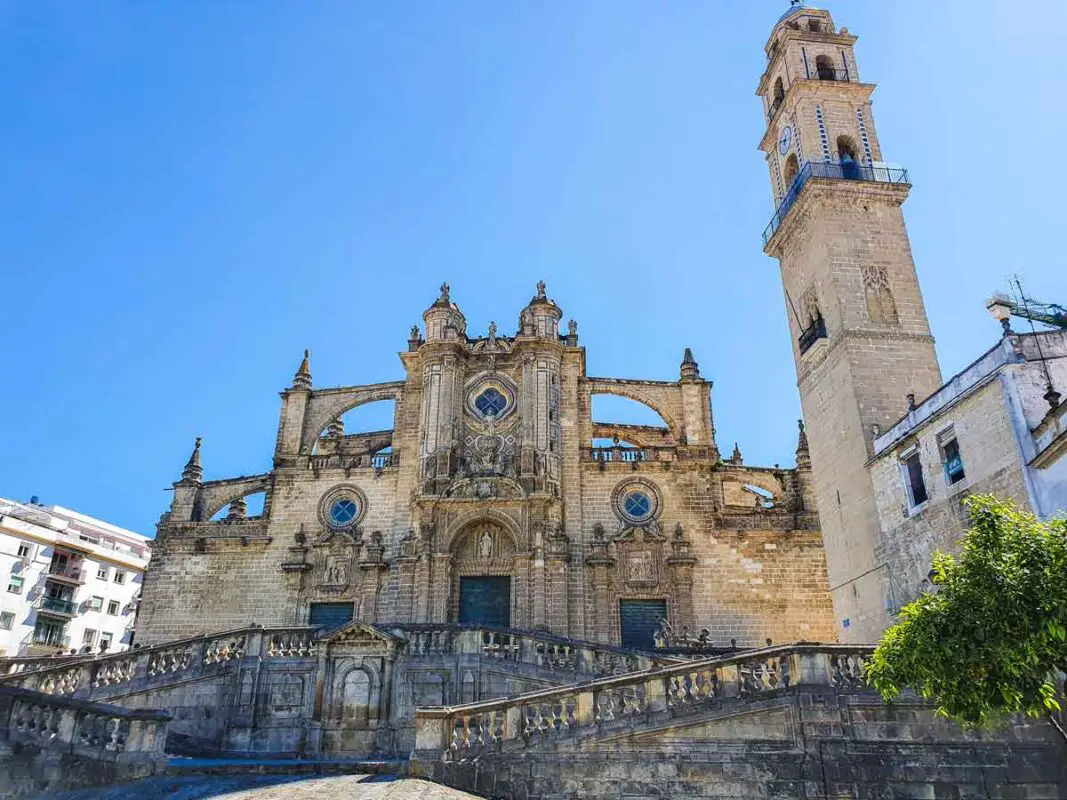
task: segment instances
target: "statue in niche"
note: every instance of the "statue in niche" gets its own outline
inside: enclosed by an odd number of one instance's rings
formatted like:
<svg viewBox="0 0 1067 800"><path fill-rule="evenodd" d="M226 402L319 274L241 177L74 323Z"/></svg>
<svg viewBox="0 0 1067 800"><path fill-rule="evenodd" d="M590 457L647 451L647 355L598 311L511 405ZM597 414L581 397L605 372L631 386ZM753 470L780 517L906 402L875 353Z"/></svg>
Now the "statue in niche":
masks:
<svg viewBox="0 0 1067 800"><path fill-rule="evenodd" d="M483 559L488 559L492 557L493 547L493 536L489 529L486 529L482 534L479 541L479 556Z"/></svg>

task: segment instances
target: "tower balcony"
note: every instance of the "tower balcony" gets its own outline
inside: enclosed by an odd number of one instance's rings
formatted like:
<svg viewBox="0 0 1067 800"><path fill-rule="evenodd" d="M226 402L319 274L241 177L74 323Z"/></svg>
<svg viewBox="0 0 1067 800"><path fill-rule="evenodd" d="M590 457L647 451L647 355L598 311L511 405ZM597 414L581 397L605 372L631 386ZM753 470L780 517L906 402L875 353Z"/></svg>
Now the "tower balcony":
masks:
<svg viewBox="0 0 1067 800"><path fill-rule="evenodd" d="M808 183L812 180L849 181L888 184L910 185L908 170L898 167L892 167L879 163L872 165L866 165L855 162L836 163L816 162L807 162L800 170L764 232L763 241L765 248L786 219L790 211Z"/></svg>

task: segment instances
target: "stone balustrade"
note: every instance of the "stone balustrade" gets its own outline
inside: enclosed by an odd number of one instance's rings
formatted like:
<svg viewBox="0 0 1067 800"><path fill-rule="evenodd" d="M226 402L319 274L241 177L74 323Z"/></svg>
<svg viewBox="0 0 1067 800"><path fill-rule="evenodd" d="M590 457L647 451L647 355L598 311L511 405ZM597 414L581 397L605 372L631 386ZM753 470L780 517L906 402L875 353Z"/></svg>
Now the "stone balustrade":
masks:
<svg viewBox="0 0 1067 800"><path fill-rule="evenodd" d="M49 656L17 656L0 658L0 678L8 676L50 668L84 659L92 658L92 654L64 654Z"/></svg>
<svg viewBox="0 0 1067 800"><path fill-rule="evenodd" d="M134 778L162 771L167 760L164 751L169 714L149 709L131 709L57 696L12 686L0 686L0 736L6 744L7 757L0 759L0 777L8 776L1 782L14 789L16 796L35 793L34 789L72 788ZM63 755L63 762L50 753Z"/></svg>
<svg viewBox="0 0 1067 800"><path fill-rule="evenodd" d="M14 686L35 690L47 695L87 697L99 692L127 686L154 686L171 677L184 677L202 674L207 670L224 668L249 656L265 658L309 658L316 654L316 630L309 627L275 628L250 627L243 629L187 639L152 647L71 660L51 660L51 664L34 664L34 668L10 672L0 678L0 686Z"/></svg>
<svg viewBox="0 0 1067 800"><path fill-rule="evenodd" d="M668 664L678 663L679 659L654 657L644 653L604 644L579 641L537 632L452 623L448 624L402 624L381 626L408 640L407 654L413 656L476 654L496 660L521 662L551 669L586 673L598 676L618 675Z"/></svg>
<svg viewBox="0 0 1067 800"><path fill-rule="evenodd" d="M419 708L416 713L416 760L466 761L486 753L525 747L534 742L563 738L584 728L593 730L622 720L651 719L657 715L673 716L705 708L729 699L770 696L798 685L823 686L838 692L864 687L864 669L874 649L836 645L796 645L775 647L661 667L637 667L643 671L496 700L455 707Z"/></svg>

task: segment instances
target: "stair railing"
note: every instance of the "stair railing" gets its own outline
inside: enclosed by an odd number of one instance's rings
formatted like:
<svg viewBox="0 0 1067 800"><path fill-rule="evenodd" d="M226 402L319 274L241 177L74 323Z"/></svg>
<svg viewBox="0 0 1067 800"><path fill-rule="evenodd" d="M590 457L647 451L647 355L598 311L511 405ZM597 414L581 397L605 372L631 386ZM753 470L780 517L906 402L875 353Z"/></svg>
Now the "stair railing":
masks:
<svg viewBox="0 0 1067 800"><path fill-rule="evenodd" d="M451 707L419 708L416 712L415 760L467 761L507 749L520 749L536 743L559 740L584 729L595 730L626 720L650 719L657 715L675 716L711 707L733 698L750 699L774 695L799 685L825 686L841 692L865 687L865 669L874 648L834 645L797 645L768 648L669 666L524 694L516 697Z"/></svg>

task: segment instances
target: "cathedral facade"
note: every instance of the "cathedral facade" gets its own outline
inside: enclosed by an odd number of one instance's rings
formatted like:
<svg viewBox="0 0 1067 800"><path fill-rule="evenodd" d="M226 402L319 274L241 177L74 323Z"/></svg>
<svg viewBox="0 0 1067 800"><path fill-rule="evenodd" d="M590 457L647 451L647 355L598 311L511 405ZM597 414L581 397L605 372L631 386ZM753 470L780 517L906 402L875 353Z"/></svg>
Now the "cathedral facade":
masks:
<svg viewBox="0 0 1067 800"><path fill-rule="evenodd" d="M664 620L677 636L703 637L716 646L754 646L773 641L834 640L833 624L806 437L801 426L796 468L746 466L738 451L724 460L715 440L710 384L687 349L676 382L590 377L574 321L562 327L562 312L541 283L521 313L515 332L472 332L446 284L400 352L404 379L383 384L317 389L307 355L283 397L272 470L262 475L205 480L199 442L174 490L173 505L161 521L138 618L138 641L149 644L250 624L339 626L351 620L373 623L463 622L534 630L607 643L649 648ZM648 406L662 418L662 426L640 426L593 420L592 397L601 394L621 396ZM395 425L386 431L344 431L343 415L359 405L386 400L395 401ZM244 497L264 492L263 514L249 518Z"/></svg>

